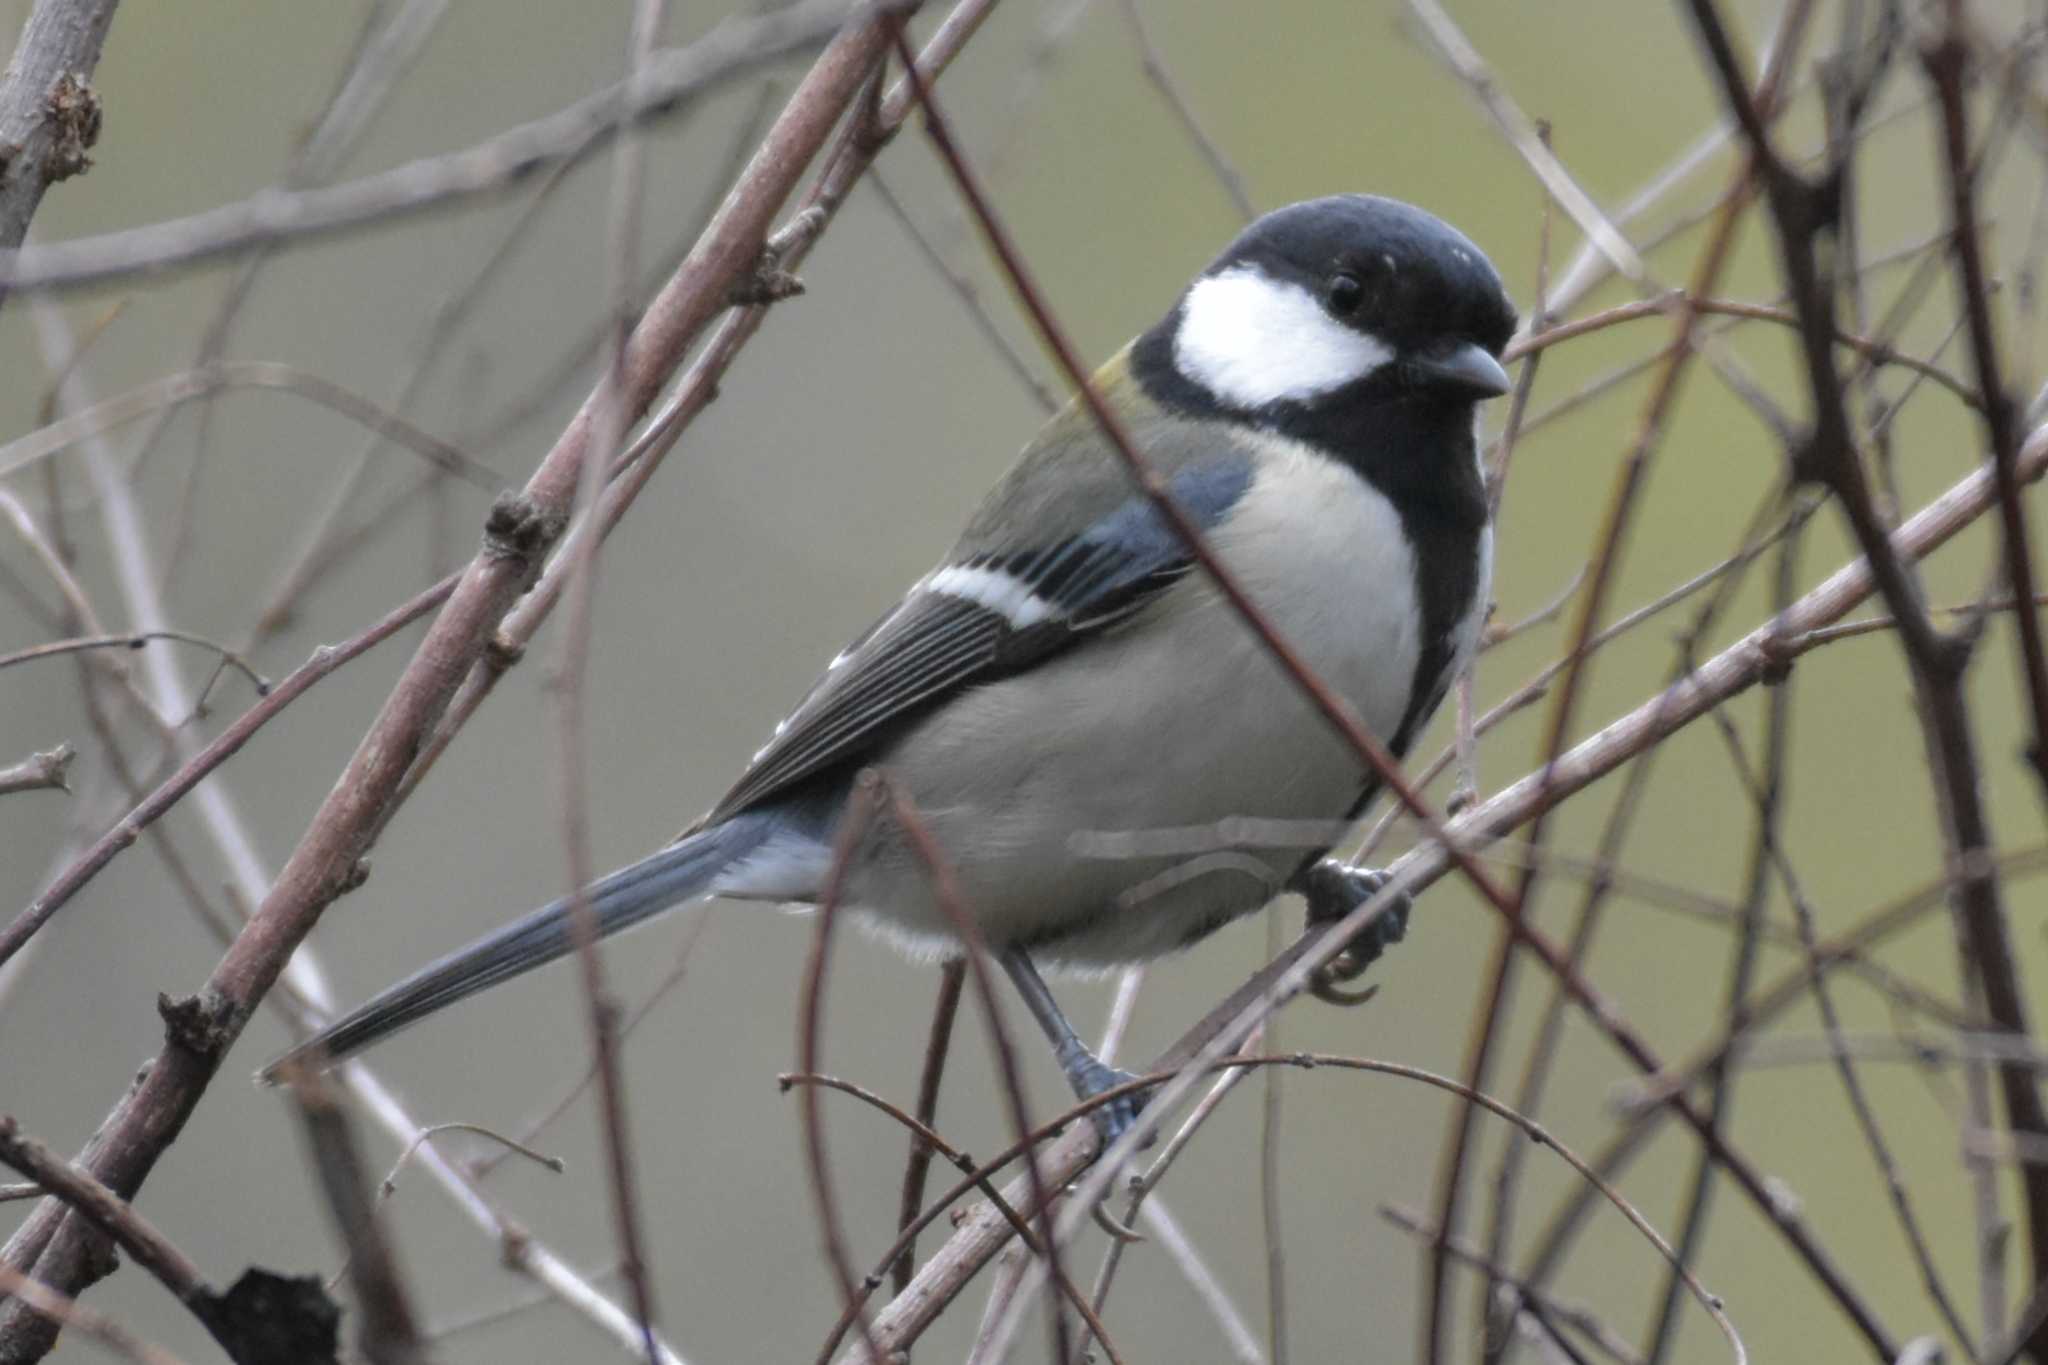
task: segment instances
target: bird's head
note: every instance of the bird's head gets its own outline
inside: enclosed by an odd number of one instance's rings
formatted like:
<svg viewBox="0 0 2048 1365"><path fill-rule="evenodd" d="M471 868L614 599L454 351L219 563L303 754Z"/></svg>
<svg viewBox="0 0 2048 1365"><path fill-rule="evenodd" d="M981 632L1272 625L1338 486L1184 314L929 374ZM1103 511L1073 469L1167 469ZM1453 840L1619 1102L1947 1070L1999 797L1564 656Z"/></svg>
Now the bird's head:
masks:
<svg viewBox="0 0 2048 1365"><path fill-rule="evenodd" d="M1510 387L1499 357L1515 327L1516 313L1491 262L1467 237L1436 217L1400 201L1352 193L1303 202L1269 213L1250 225L1185 291L1170 314L1139 342L1139 371L1183 404L1281 425L1341 410L1352 413L1389 404L1465 409Z"/></svg>

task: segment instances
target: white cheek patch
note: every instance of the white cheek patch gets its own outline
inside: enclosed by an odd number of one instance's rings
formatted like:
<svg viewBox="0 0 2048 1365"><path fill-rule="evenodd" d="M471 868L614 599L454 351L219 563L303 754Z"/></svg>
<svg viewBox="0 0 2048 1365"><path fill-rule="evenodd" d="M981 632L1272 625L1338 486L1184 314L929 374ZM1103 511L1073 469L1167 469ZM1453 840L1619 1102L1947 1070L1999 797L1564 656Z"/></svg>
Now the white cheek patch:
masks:
<svg viewBox="0 0 2048 1365"><path fill-rule="evenodd" d="M1023 629L1057 615L1054 606L1035 594L1028 585L1004 571L982 567L952 565L931 576L924 585L926 590L974 603L1005 617L1014 629Z"/></svg>
<svg viewBox="0 0 2048 1365"><path fill-rule="evenodd" d="M1188 294L1174 347L1174 363L1182 375L1228 405L1249 409L1280 400L1306 400L1362 379L1393 358L1393 349L1377 339L1347 327L1330 317L1313 294L1298 285L1277 281L1252 268L1240 266L1197 281Z"/></svg>

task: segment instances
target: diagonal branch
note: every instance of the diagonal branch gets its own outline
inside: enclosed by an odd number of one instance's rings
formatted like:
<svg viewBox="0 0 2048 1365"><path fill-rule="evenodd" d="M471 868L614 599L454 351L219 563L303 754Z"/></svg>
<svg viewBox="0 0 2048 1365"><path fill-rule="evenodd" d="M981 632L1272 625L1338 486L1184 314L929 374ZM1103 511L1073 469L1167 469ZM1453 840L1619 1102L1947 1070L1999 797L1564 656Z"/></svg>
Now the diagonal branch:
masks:
<svg viewBox="0 0 2048 1365"><path fill-rule="evenodd" d="M605 403L615 401L628 422L643 414L705 326L727 306L729 290L756 263L772 219L888 48L889 16L870 16L842 31L818 59L711 225L641 319L628 343L615 391L588 398L520 494L500 498L486 526L484 546L468 567L371 728L256 913L195 997L177 1004L163 1051L104 1123L87 1160L94 1175L120 1194L133 1195L177 1136L247 1019L327 905L362 876L360 860L391 813L410 762L506 611L533 581L548 549L559 537ZM46 1207L15 1233L4 1258L61 1291L73 1294L105 1273L91 1262L84 1230ZM0 1307L0 1360L31 1362L48 1350L55 1332L47 1321L11 1302Z"/></svg>

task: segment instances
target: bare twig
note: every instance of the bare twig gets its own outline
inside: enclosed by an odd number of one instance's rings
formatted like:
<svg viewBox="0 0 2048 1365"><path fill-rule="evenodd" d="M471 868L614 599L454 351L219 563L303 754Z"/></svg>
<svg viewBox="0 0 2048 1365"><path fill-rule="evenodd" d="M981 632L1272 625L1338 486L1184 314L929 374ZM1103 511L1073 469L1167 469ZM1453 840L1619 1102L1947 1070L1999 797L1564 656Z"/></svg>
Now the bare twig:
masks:
<svg viewBox="0 0 2048 1365"><path fill-rule="evenodd" d="M1519 1278L1499 1262L1459 1238L1443 1239L1418 1213L1384 1204L1379 1211L1389 1222L1433 1247L1440 1240L1446 1241L1454 1258L1485 1273L1490 1282L1505 1286L1512 1293L1518 1310L1527 1313L1552 1343L1562 1350L1571 1350L1561 1328L1567 1325L1592 1340L1603 1352L1624 1365L1638 1365L1635 1353L1610 1329L1586 1308L1561 1303L1525 1280Z"/></svg>
<svg viewBox="0 0 2048 1365"><path fill-rule="evenodd" d="M99 1232L123 1249L178 1299L203 1317L213 1290L194 1262L142 1217L127 1202L84 1169L57 1156L42 1143L20 1131L12 1116L0 1116L0 1163L6 1164L86 1219Z"/></svg>
<svg viewBox="0 0 2048 1365"><path fill-rule="evenodd" d="M1140 55L1141 66L1147 78L1155 87L1242 219L1248 223L1256 216L1256 209L1241 173L1202 126L1191 105L1169 72L1145 25L1136 0L1122 0L1121 8Z"/></svg>
<svg viewBox="0 0 2048 1365"><path fill-rule="evenodd" d="M965 963L954 959L944 964L920 1074L915 1113L918 1122L928 1127L935 1121L939 1091L964 982ZM899 1203L898 1233L904 1233L916 1218L922 1204L934 1145L923 1134L912 1136ZM893 1292L900 1293L907 1284L914 1269L915 1242L906 1245L891 1271Z"/></svg>
<svg viewBox="0 0 2048 1365"><path fill-rule="evenodd" d="M320 376L274 361L223 362L167 376L104 401L0 445L0 478L11 476L84 439L127 423L158 410L231 389L252 388L289 392L333 410L376 431L383 438L411 450L447 472L489 493L505 488L505 478L454 445L431 435L393 412Z"/></svg>
<svg viewBox="0 0 2048 1365"><path fill-rule="evenodd" d="M248 926L223 958L194 1004L196 1027L175 1031L141 1083L125 1095L108 1118L88 1159L95 1175L120 1192L137 1190L208 1086L227 1047L327 904L358 877L358 861L388 818L410 762L507 609L532 582L547 548L558 538L598 422L600 399L594 395L569 425L520 495L501 499L486 529L486 547L464 573L384 708ZM725 307L730 284L755 265L771 219L887 48L887 25L871 17L842 32L822 55L698 246L642 317L629 345L619 403L629 419L645 410L705 325ZM76 1230L60 1234L56 1216L35 1216L16 1232L4 1255L16 1267L34 1261L39 1278L69 1293L99 1277ZM50 1330L7 1305L0 1308L0 1350L29 1354Z"/></svg>
<svg viewBox="0 0 2048 1365"><path fill-rule="evenodd" d="M138 1365L184 1365L181 1360L164 1349L137 1337L119 1324L7 1266L0 1263L0 1294L22 1299L33 1309L75 1333L93 1339L113 1353Z"/></svg>
<svg viewBox="0 0 2048 1365"><path fill-rule="evenodd" d="M1961 4L1949 3L1947 32L1922 52L1923 63L1939 97L1945 141L1943 161L1948 180L1958 286L1982 400L1980 405L2000 493L2000 513L2006 573L2011 592L2023 601L2035 597L2035 578L2025 511L2014 470L2021 438L2015 401L2004 385L1990 309L1990 289L1983 260L1975 200L1979 169L1970 156L1964 83L1969 56ZM2034 737L2027 756L2048 799L2048 661L2037 616L2025 611L2017 616L2021 675L2033 708ZM2034 1344L2048 1351L2048 1336Z"/></svg>
<svg viewBox="0 0 2048 1365"><path fill-rule="evenodd" d="M684 429L718 396L720 382L733 360L761 326L770 304L756 303L734 310L701 349L670 397L619 463L624 466L593 517L569 530L568 542L585 533L608 534L644 487ZM798 211L764 248L780 272L794 271L838 210L852 188L905 118L911 105L900 80L868 125L856 123L848 128L828 166ZM421 781L458 730L489 695L556 604L572 560L559 554L530 592L506 616L483 659L476 664L405 778L401 800ZM926 45L919 67L933 79L950 64L988 15L995 0L960 0Z"/></svg>
<svg viewBox="0 0 2048 1365"><path fill-rule="evenodd" d="M0 656L0 669L27 662L84 651L111 648L140 649L155 640L170 640L188 644L211 651L219 658L221 667L233 669L246 676L259 697L267 695L272 686L269 680L254 669L242 655L217 642L189 632L172 630L156 630L114 635L107 634L48 642Z"/></svg>
<svg viewBox="0 0 2048 1365"><path fill-rule="evenodd" d="M574 942L589 1028L612 1218L621 1269L640 1327L648 1365L660 1365L652 1287L641 1227L626 1094L619 1058L618 1005L609 990L597 943L601 926L586 889L596 875L589 834L587 730L583 687L589 655L601 536L582 536L566 552L569 602L554 678L558 784L569 888L569 931ZM590 453L582 463L571 512L588 516L605 484L607 470L629 424L626 370L644 169L642 141L629 130L616 144L610 228L610 331L606 373L600 385ZM651 49L665 19L665 0L635 0L628 46L628 87L637 95L646 81Z"/></svg>
<svg viewBox="0 0 2048 1365"><path fill-rule="evenodd" d="M0 769L0 795L33 790L51 789L70 792L66 772L76 756L76 749L66 742L45 751L37 752L14 764Z"/></svg>
<svg viewBox="0 0 2048 1365"><path fill-rule="evenodd" d="M1537 1145L1552 1151L1607 1200L1668 1263L1677 1266L1691 1294L1717 1325L1728 1342L1737 1365L1744 1365L1748 1354L1719 1297L1710 1293L1678 1260L1670 1245L1622 1194L1544 1126L1483 1092L1476 1092L1449 1077L1404 1064L1361 1057L1299 1051L1295 1053L1218 1059L1201 1067L1205 1070L1285 1065L1307 1070L1334 1069L1375 1073L1416 1082L1456 1095L1508 1122ZM1096 1097L1102 1103L1118 1094L1167 1079L1169 1073L1158 1072Z"/></svg>
<svg viewBox="0 0 2048 1365"><path fill-rule="evenodd" d="M1785 273L1802 325L1802 353L1814 411L1813 428L1793 455L1793 470L1832 492L1898 625L1896 637L1910 669L1932 772L1935 802L1952 859L1969 868L1994 847L1983 797L1976 743L1963 685L1974 637L1967 632L1945 636L1934 624L1910 564L1898 556L1877 508L1849 425L1845 389L1833 362L1831 342L1838 299L1832 274L1833 238L1840 220L1842 177L1831 172L1809 181L1783 163L1762 124L1720 15L1712 0L1691 0L1691 13L1725 98L1751 145L1751 164L1768 197ZM1955 892L1955 910L1970 968L1982 982L1987 1010L1999 1028L2022 1038L2029 1034L2028 1010L1997 881L1989 871L1965 877ZM2015 1136L2048 1137L2048 1115L2033 1076L2023 1068L2004 1066L1999 1071L2007 1122ZM2048 1167L2029 1166L2021 1174L2035 1279L2048 1278ZM2016 454L2009 459L1995 450L1992 471L2009 537L2018 522ZM1991 421L2000 421L1996 363L1987 333L1977 354ZM1845 96L1849 127L1884 65L1880 59ZM1949 119L1950 158L1965 155L1958 119ZM2048 1362L2048 1327L2027 1344L2030 1355ZM1955 41L1959 12L1951 6L1950 61L1963 60ZM1967 196L1967 163L1951 166L1952 182ZM1966 206L1959 210L1958 228L1971 226ZM2019 596L2031 597L2030 582L2017 582ZM1965 267L1965 276L1981 287L1983 277Z"/></svg>
<svg viewBox="0 0 2048 1365"><path fill-rule="evenodd" d="M968 313L971 320L1012 374L1045 412L1052 413L1060 403L990 316L972 279L951 265L923 232L881 174L875 171L867 180L927 265L943 280Z"/></svg>
<svg viewBox="0 0 2048 1365"><path fill-rule="evenodd" d="M658 53L640 83L620 82L544 118L508 130L463 151L425 158L357 180L301 192L268 189L249 199L183 218L62 243L0 253L0 288L47 289L113 280L206 259L255 245L294 243L503 191L540 169L587 156L621 128L678 111L708 90L824 40L857 8L846 0L802 0L759 16L730 18L694 44Z"/></svg>
<svg viewBox="0 0 2048 1365"><path fill-rule="evenodd" d="M963 901L951 865L909 797L883 774L875 779L889 816L914 853L933 889L935 901L963 946L963 959L977 991L1010 1118L1020 1144L1030 1142L1031 1125L1020 1067L999 1005L978 926ZM1069 1297L1079 1304L1089 1326L1113 1363L1121 1359L1099 1321L1091 1316L1087 1302L1066 1278L1055 1233L1051 1191L1058 1188L1042 1178L1036 1158L1025 1147L1025 1167L1032 1208L1039 1219L1043 1261L1052 1280L1068 1287ZM1048 1305L1054 1360L1067 1365L1072 1349L1056 1301ZM895 36L910 79L918 83L914 58L899 30ZM869 1333L870 1361L879 1365L885 1358L874 1350L875 1338ZM928 96L928 89L919 84L920 96ZM992 1358L1003 1359L999 1349Z"/></svg>
<svg viewBox="0 0 2048 1365"><path fill-rule="evenodd" d="M12 958L39 928L110 862L220 765L235 754L254 734L316 683L444 602L457 584L452 575L394 609L383 618L340 645L323 647L177 770L86 849L0 933L0 964Z"/></svg>
<svg viewBox="0 0 2048 1365"><path fill-rule="evenodd" d="M826 983L832 937L850 869L876 818L879 795L874 780L858 780L838 825L831 863L819 896L815 926L799 992L798 1064L804 1075L819 1075ZM884 1360L854 1274L832 1182L817 1086L798 1087L807 1174L816 1207L826 1261L838 1282L843 1304L854 1317L872 1362Z"/></svg>

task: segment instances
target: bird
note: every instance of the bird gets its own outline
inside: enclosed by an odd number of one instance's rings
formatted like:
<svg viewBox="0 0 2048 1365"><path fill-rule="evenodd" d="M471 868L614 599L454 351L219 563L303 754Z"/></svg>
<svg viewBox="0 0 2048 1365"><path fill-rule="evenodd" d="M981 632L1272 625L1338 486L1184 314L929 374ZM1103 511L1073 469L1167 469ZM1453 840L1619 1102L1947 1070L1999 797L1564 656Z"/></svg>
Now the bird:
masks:
<svg viewBox="0 0 2048 1365"><path fill-rule="evenodd" d="M1382 885L1382 875L1328 858L1337 831L1364 814L1378 780L1270 655L1133 478L1086 404L1073 400L1052 416L974 513L955 546L889 612L837 656L716 805L662 850L593 881L582 893L603 935L704 897L816 905L837 870L844 910L919 957L966 952L908 830L875 818L835 870L835 844L865 773L881 772L943 857L976 936L1011 978L1080 1100L1132 1079L1093 1055L1068 1021L1039 969L1105 970L1183 949L1291 889L1306 895L1311 923L1339 918ZM1501 359L1517 315L1495 266L1463 233L1421 208L1390 198L1348 192L1293 204L1257 217L1183 290L1165 316L1106 361L1091 383L1210 549L1283 637L1396 757L1405 753L1475 652L1490 605L1493 539L1479 435L1480 404L1511 387ZM455 1002L573 950L572 897L564 897L429 965L323 1028L263 1070L265 1080L342 1059ZM1092 1113L1107 1141L1137 1123L1145 1095L1132 1091ZM1148 846L1146 835L1193 830L1198 851ZM1367 957L1402 932L1396 918Z"/></svg>

